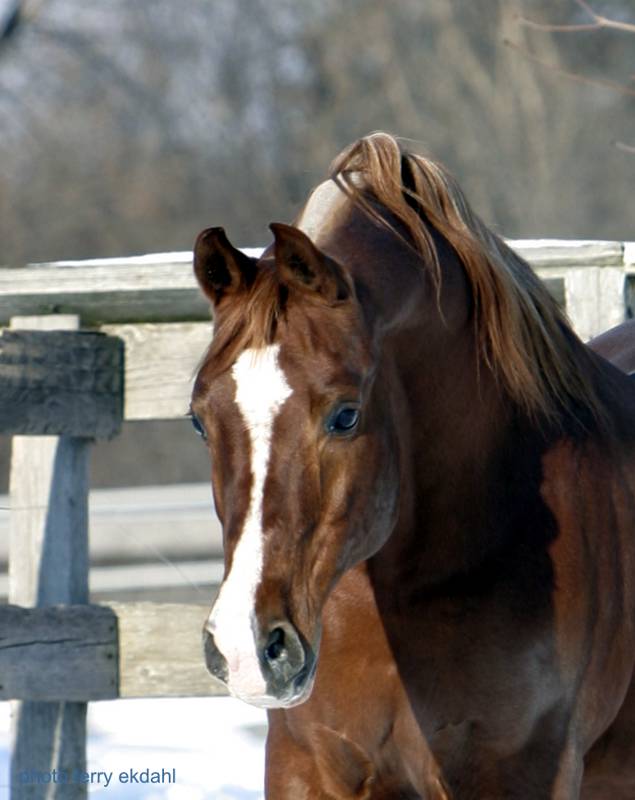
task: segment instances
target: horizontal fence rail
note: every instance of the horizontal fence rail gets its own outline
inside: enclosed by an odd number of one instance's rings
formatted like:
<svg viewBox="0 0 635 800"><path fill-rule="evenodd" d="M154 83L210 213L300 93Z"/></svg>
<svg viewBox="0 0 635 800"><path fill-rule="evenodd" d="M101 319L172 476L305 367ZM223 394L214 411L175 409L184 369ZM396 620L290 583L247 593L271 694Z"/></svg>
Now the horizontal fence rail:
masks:
<svg viewBox="0 0 635 800"><path fill-rule="evenodd" d="M209 320L209 308L198 289L191 269L192 255L189 251L114 259L106 259L31 265L25 269L0 270L0 325L7 325L12 317L51 314L78 314L84 326L97 327L108 323L177 322ZM527 260L540 276L550 283L555 296L564 297L563 283L572 270L613 267L631 272L635 271L635 251L632 243L574 240L537 239L533 240L508 240L508 244ZM260 256L263 248L246 248L242 251L251 256Z"/></svg>
<svg viewBox="0 0 635 800"><path fill-rule="evenodd" d="M8 576L0 576L0 595L10 602L0 606L0 698L14 702L11 800L85 800L86 786L22 786L15 776L28 769L52 772L64 757L80 769L85 765L85 725L87 702L107 698L205 696L225 693L204 667L201 632L210 604L207 598L196 604L113 602L89 604L89 589L109 601L112 593L168 583L167 573L207 594L222 578L221 533L212 517L210 487L154 491L135 488L133 502L124 489L110 495L94 493L89 504L88 457L91 440L116 435L123 420L173 420L187 413L195 370L211 338L211 313L192 275L190 252L37 265L0 272L0 431L14 436L11 466L9 548L2 547L3 520L0 514L0 564L8 565ZM554 240L517 240L508 242L529 263L567 313L580 338L587 339L633 316L635 309L635 247L634 243ZM92 527L92 548L88 546L88 524ZM262 250L244 250L256 257Z"/></svg>
<svg viewBox="0 0 635 800"><path fill-rule="evenodd" d="M202 320L209 319L209 307L199 291L193 276L191 251L121 258L60 262L30 265L23 269L0 270L0 325L6 325L12 317L55 314L78 314L84 325L94 327L107 322L161 322ZM248 255L259 256L263 248L244 249Z"/></svg>
<svg viewBox="0 0 635 800"><path fill-rule="evenodd" d="M83 326L94 327L125 342L125 390L123 416L124 420L177 419L186 413L196 366L210 339L210 311L196 285L191 266L192 253L170 253L129 258L33 265L21 270L0 270L0 325L7 324L15 315L78 314ZM568 314L580 336L587 339L633 315L634 300L629 277L635 274L635 248L632 243L554 240L510 240L509 244L530 263ZM260 255L261 249L245 249L249 255Z"/></svg>
<svg viewBox="0 0 635 800"><path fill-rule="evenodd" d="M202 605L147 603L113 604L107 605L71 605L29 609L11 605L0 606L0 677L0 700L15 699L50 702L68 701L79 702L120 698L208 696L225 695L227 690L206 669L203 656L202 631L210 607Z"/></svg>

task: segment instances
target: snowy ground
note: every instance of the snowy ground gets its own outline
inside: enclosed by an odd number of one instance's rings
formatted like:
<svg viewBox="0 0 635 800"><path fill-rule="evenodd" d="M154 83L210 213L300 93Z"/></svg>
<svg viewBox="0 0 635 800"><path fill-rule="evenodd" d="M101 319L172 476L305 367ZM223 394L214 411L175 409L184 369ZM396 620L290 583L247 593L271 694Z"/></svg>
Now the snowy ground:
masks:
<svg viewBox="0 0 635 800"><path fill-rule="evenodd" d="M89 786L89 796L99 800L259 800L263 797L264 741L266 730L266 713L229 698L126 700L90 703L89 709L88 771L101 772ZM10 703L0 703L0 797L7 797ZM119 775L132 771L140 780L143 770L163 774L163 782L152 785L122 783ZM110 773L109 786L105 786L106 778ZM167 782L173 774L175 783Z"/></svg>

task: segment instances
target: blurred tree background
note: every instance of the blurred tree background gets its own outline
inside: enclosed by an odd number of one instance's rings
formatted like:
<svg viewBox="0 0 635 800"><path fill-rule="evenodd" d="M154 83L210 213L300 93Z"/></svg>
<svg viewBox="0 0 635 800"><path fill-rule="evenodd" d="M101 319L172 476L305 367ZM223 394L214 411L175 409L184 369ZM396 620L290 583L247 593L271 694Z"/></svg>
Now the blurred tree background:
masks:
<svg viewBox="0 0 635 800"><path fill-rule="evenodd" d="M0 49L0 263L11 267L33 262L189 249L198 230L213 223L225 226L233 242L246 246L267 243L269 222L291 220L312 186L323 176L332 158L350 141L377 128L416 140L451 169L483 218L508 237L633 238L630 202L635 170L635 156L617 142L635 146L634 34L609 28L564 32L527 25L523 20L554 25L583 25L591 19L581 0L180 0L0 0L5 30ZM635 22L633 0L596 0L593 9L611 19ZM111 470L97 468L98 481L109 482ZM187 466L176 477L190 478Z"/></svg>

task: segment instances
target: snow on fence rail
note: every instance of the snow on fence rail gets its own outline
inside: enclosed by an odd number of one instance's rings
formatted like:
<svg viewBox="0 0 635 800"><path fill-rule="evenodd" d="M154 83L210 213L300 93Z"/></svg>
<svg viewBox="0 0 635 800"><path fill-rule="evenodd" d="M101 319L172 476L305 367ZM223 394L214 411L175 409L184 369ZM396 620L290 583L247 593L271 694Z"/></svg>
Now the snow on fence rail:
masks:
<svg viewBox="0 0 635 800"><path fill-rule="evenodd" d="M92 438L115 435L123 420L180 418L186 412L195 366L210 339L209 313L192 277L190 252L157 256L31 266L22 270L0 270L0 326L7 326L0 334L0 432L14 435L10 483L9 605L0 606L0 698L15 700L11 799L77 800L87 795L85 785L23 785L15 778L23 770L53 771L67 764L84 768L86 703L107 697L209 695L223 693L202 665L201 630L208 606L143 603L88 605L88 452ZM510 242L531 264L565 308L578 333L586 339L633 315L629 278L635 271L635 249L631 243L543 240Z"/></svg>

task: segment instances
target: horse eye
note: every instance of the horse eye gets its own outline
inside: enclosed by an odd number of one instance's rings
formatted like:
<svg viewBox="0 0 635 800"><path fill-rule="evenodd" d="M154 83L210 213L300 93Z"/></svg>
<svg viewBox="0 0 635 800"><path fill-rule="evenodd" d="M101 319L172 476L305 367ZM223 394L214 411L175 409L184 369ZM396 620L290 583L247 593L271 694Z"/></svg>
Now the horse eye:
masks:
<svg viewBox="0 0 635 800"><path fill-rule="evenodd" d="M207 435L205 430L201 422L197 416L193 412L190 416L193 427L197 434L201 436L205 440L207 439Z"/></svg>
<svg viewBox="0 0 635 800"><path fill-rule="evenodd" d="M360 415L359 409L354 406L344 406L337 409L331 416L327 424L328 433L341 434L351 433L357 426L359 421Z"/></svg>

